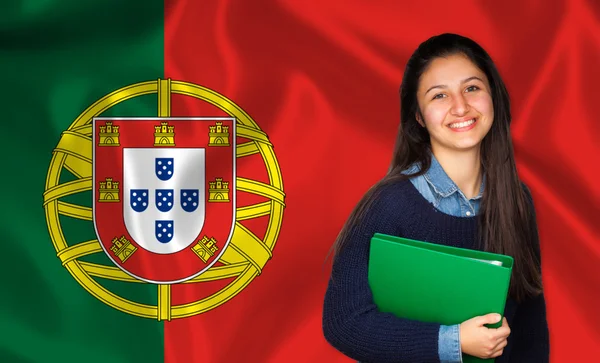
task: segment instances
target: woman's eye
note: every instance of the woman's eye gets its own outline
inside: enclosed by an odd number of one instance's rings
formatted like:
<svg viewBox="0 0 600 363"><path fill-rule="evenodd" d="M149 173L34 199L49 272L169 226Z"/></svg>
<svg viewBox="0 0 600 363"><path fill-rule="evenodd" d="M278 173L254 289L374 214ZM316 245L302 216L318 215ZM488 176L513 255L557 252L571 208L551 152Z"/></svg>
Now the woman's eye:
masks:
<svg viewBox="0 0 600 363"><path fill-rule="evenodd" d="M436 99L440 99L444 97L446 95L442 94L437 94L433 97L434 101Z"/></svg>
<svg viewBox="0 0 600 363"><path fill-rule="evenodd" d="M471 92L479 89L479 87L472 85L474 86L469 86L466 90L467 92Z"/></svg>

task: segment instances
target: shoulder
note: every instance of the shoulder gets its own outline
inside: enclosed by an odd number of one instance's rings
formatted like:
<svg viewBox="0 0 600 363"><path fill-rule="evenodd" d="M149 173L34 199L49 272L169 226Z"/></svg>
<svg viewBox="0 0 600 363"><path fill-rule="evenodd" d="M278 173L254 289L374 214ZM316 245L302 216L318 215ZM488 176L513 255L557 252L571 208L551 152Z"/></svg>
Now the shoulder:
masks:
<svg viewBox="0 0 600 363"><path fill-rule="evenodd" d="M537 218L533 196L529 187L521 180L521 186L525 195L528 206L528 212L527 210L529 227L531 229L533 237L532 241L534 250L537 258L540 259L541 257L539 234L537 222Z"/></svg>
<svg viewBox="0 0 600 363"><path fill-rule="evenodd" d="M520 181L521 187L528 199L533 200L530 188L522 181Z"/></svg>
<svg viewBox="0 0 600 363"><path fill-rule="evenodd" d="M413 216L419 214L422 205L418 199L422 197L409 179L398 176L388 179L384 179L372 187L363 198L357 207L357 213L362 224L385 224L394 225L398 228L414 218Z"/></svg>
<svg viewBox="0 0 600 363"><path fill-rule="evenodd" d="M398 179L383 180L374 186L372 188L374 206L382 206L393 207L402 206L403 204L412 203L416 191L411 181L407 178Z"/></svg>
<svg viewBox="0 0 600 363"><path fill-rule="evenodd" d="M416 191L409 180L400 176L395 176L384 178L371 187L363 196L356 206L353 215L355 216L350 218L351 222L361 222L360 224L376 222L380 224L383 220L392 221L397 221L401 215L407 208L415 204L410 200L415 199L413 195Z"/></svg>
<svg viewBox="0 0 600 363"><path fill-rule="evenodd" d="M522 191L523 191L529 210L529 213L533 216L534 220L534 224L535 223L536 213L535 208L535 204L534 200L533 195L529 187L522 181L520 181Z"/></svg>
<svg viewBox="0 0 600 363"><path fill-rule="evenodd" d="M530 188L522 181L520 181L521 188L524 196L525 197L526 207L525 205L526 210L525 213L529 215L533 219L529 222L536 223L536 213L534 200L533 195Z"/></svg>
<svg viewBox="0 0 600 363"><path fill-rule="evenodd" d="M365 194L355 207L338 236L336 243L339 256L349 256L355 253L362 256L367 255L371 239L374 233L380 233L392 235L397 235L404 225L404 219L403 215L407 213L406 202L409 191L410 181L386 177L371 187Z"/></svg>

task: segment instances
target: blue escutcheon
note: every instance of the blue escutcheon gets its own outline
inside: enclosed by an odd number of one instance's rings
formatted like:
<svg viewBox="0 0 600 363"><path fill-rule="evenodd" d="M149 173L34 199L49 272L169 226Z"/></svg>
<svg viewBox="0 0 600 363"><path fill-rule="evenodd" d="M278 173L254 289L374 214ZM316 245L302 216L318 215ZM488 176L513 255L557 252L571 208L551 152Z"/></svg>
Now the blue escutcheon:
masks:
<svg viewBox="0 0 600 363"><path fill-rule="evenodd" d="M181 206L184 211L188 212L192 212L196 210L198 206L199 200L199 189L182 189L180 193L181 195L180 202L181 200Z"/></svg>
<svg viewBox="0 0 600 363"><path fill-rule="evenodd" d="M174 158L155 158L155 171L156 175L160 180L165 181L169 180L173 176L174 170Z"/></svg>
<svg viewBox="0 0 600 363"><path fill-rule="evenodd" d="M147 209L148 203L148 189L130 189L130 205L132 209L136 212L142 212Z"/></svg>
<svg viewBox="0 0 600 363"><path fill-rule="evenodd" d="M174 221L170 220L156 220L155 223L155 235L158 241L162 243L167 243L171 241L173 237L174 233Z"/></svg>
<svg viewBox="0 0 600 363"><path fill-rule="evenodd" d="M174 200L174 189L157 189L155 193L156 195L155 202L156 200L156 206L159 211L163 212L167 212L171 210L173 206Z"/></svg>

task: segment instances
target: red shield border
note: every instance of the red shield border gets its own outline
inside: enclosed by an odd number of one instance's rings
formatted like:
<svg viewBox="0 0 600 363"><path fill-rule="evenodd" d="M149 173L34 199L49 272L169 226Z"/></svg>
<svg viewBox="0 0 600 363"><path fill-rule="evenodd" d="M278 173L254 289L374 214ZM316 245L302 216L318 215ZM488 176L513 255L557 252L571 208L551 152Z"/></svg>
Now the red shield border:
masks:
<svg viewBox="0 0 600 363"><path fill-rule="evenodd" d="M183 282L199 275L216 263L227 247L232 236L235 223L236 203L236 145L235 119L226 117L150 117L144 118L98 117L93 119L93 218L97 236L104 251L113 262L126 273L138 279L153 283L162 284ZM169 254L161 254L148 251L132 238L125 225L123 211L126 191L123 182L124 148L155 148L163 149L174 148L205 148L205 221L199 235L184 250Z"/></svg>

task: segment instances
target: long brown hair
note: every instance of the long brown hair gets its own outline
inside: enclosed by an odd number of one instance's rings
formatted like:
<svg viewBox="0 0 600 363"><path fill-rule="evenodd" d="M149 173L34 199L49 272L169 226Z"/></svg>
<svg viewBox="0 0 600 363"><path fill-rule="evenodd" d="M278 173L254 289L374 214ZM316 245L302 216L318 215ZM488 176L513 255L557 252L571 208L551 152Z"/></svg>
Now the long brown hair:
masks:
<svg viewBox="0 0 600 363"><path fill-rule="evenodd" d="M539 294L542 290L539 249L535 225L535 212L526 191L523 187L517 173L510 130L511 117L509 95L497 69L491 58L485 50L471 39L455 34L442 34L433 37L422 43L408 60L400 89L401 118L391 164L387 174L379 182L369 189L353 210L339 234L333 247L336 255L346 244L351 227L359 223L376 198L382 186L425 173L431 165L431 149L430 138L427 130L419 125L416 119L419 110L416 93L421 76L434 58L458 54L465 55L486 74L490 84L494 110L494 119L490 130L481 143L481 156L482 172L486 180L478 218L480 250L509 255L515 259L509 292L509 296L519 301ZM412 163L420 163L420 171L414 174L402 174Z"/></svg>

